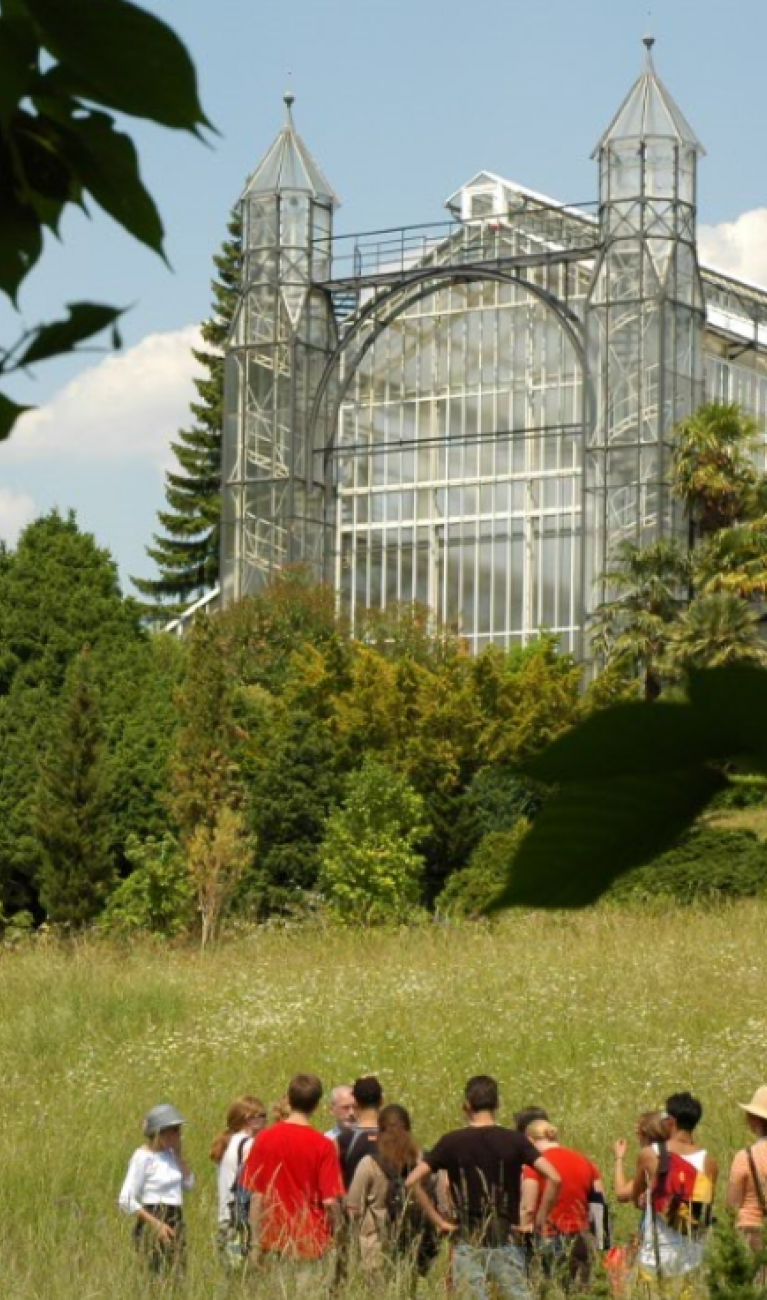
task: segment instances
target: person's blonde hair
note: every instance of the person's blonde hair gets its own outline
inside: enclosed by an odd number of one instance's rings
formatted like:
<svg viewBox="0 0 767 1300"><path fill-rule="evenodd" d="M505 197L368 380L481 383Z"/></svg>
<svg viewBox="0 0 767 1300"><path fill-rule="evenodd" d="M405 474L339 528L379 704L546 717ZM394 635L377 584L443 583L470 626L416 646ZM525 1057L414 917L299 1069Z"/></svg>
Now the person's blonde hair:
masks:
<svg viewBox="0 0 767 1300"><path fill-rule="evenodd" d="M218 1133L211 1146L209 1154L212 1161L217 1164L221 1162L232 1137L243 1129L249 1121L260 1117L266 1120L267 1114L264 1104L254 1096L246 1094L236 1098L231 1102L226 1114L226 1128Z"/></svg>
<svg viewBox="0 0 767 1300"><path fill-rule="evenodd" d="M272 1123L277 1123L282 1122L287 1119L291 1111L291 1106L287 1095L284 1096L270 1105L270 1119Z"/></svg>
<svg viewBox="0 0 767 1300"><path fill-rule="evenodd" d="M637 1124L640 1140L648 1144L668 1141L670 1136L669 1119L667 1114L659 1110L655 1110L640 1113Z"/></svg>
<svg viewBox="0 0 767 1300"><path fill-rule="evenodd" d="M526 1129L526 1135L530 1141L546 1140L553 1142L557 1141L558 1135L558 1129L553 1124L546 1120L539 1119L531 1122Z"/></svg>

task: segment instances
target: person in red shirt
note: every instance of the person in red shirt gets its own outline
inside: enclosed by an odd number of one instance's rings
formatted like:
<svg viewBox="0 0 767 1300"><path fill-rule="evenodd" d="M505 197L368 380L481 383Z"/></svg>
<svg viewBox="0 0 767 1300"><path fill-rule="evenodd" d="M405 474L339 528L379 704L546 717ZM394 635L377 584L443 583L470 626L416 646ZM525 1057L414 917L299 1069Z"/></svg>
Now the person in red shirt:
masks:
<svg viewBox="0 0 767 1300"><path fill-rule="evenodd" d="M593 1246L590 1235L589 1198L592 1192L603 1193L601 1174L596 1165L584 1155L558 1143L558 1130L550 1121L536 1120L527 1126L526 1135L536 1148L560 1174L561 1182L558 1197L549 1212L546 1225L538 1231L538 1252L540 1263L548 1273L562 1266L564 1281L586 1286L589 1279ZM523 1227L533 1225L541 1199L544 1181L536 1170L526 1165L523 1174L521 1222Z"/></svg>
<svg viewBox="0 0 767 1300"><path fill-rule="evenodd" d="M251 1193L251 1249L256 1261L269 1254L305 1261L321 1260L330 1249L340 1217L340 1202L344 1191L336 1145L311 1126L310 1119L322 1098L322 1084L316 1076L300 1073L291 1080L288 1090L289 1113L286 1119L260 1132L253 1144L241 1176L242 1186Z"/></svg>

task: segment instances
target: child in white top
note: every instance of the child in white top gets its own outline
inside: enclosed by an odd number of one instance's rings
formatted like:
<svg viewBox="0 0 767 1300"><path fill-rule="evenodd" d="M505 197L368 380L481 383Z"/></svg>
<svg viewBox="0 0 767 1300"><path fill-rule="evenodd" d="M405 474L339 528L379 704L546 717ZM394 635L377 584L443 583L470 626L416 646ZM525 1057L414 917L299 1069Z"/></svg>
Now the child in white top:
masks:
<svg viewBox="0 0 767 1300"><path fill-rule="evenodd" d="M235 1184L238 1172L247 1157L256 1133L265 1126L268 1118L266 1108L259 1099L251 1095L243 1095L233 1100L227 1110L225 1129L215 1137L209 1156L218 1166L218 1240L221 1250L228 1255L240 1257L247 1251L247 1223L240 1224L236 1212Z"/></svg>
<svg viewBox="0 0 767 1300"><path fill-rule="evenodd" d="M183 1194L194 1186L194 1176L185 1161L181 1150L181 1127L185 1121L176 1108L168 1104L162 1104L152 1109L145 1118L143 1129L146 1140L132 1155L118 1201L120 1209L136 1218L135 1241L154 1271L163 1271L180 1263L183 1255Z"/></svg>

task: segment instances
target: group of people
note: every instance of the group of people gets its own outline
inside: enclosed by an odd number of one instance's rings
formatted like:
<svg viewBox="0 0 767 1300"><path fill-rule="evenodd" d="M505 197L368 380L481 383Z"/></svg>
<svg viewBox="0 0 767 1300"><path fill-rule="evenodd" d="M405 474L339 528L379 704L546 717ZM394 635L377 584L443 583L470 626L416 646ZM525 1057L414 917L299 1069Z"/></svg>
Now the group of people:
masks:
<svg viewBox="0 0 767 1300"><path fill-rule="evenodd" d="M249 1267L290 1266L313 1286L338 1284L355 1256L368 1278L383 1277L392 1266L411 1268L414 1279L430 1267L442 1239L449 1238L451 1277L459 1293L485 1300L492 1288L502 1297L527 1297L536 1273L557 1277L563 1286L587 1286L596 1252L609 1246L605 1189L599 1168L589 1157L560 1143L557 1127L540 1106L517 1112L512 1127L500 1124L498 1083L486 1074L469 1078L463 1094L463 1123L424 1151L415 1138L407 1109L384 1101L382 1085L373 1075L334 1088L329 1096L333 1126L324 1134L312 1124L324 1093L318 1077L298 1073L271 1114L254 1095L235 1098L210 1153L218 1171L218 1240L224 1259ZM643 1112L637 1126L639 1153L633 1174L626 1171L626 1140L614 1145L616 1199L637 1205L639 1222L633 1255L638 1274L647 1280L684 1277L700 1267L718 1179L718 1164L696 1137L703 1107L688 1091L670 1095L663 1110ZM169 1103L152 1108L144 1122L144 1142L132 1156L118 1204L136 1219L135 1242L154 1270L178 1267L184 1255L183 1197L195 1183L182 1151L183 1116ZM742 1104L753 1140L735 1156L728 1179L727 1202L748 1245L760 1250L767 1216L767 1085Z"/></svg>

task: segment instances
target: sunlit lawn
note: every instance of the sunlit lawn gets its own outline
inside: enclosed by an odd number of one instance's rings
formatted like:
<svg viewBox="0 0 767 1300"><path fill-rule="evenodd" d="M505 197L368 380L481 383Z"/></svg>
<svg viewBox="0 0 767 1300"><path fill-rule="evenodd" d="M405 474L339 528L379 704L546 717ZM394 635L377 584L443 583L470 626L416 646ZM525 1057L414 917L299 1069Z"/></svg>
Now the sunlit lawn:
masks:
<svg viewBox="0 0 767 1300"><path fill-rule="evenodd" d="M468 1074L487 1071L501 1078L504 1115L527 1103L545 1104L561 1126L563 1141L586 1150L612 1177L611 1140L632 1134L636 1112L658 1105L670 1091L689 1087L704 1100L704 1141L725 1163L745 1134L736 1104L767 1079L767 903L751 903L711 912L600 909L584 915L513 915L495 927L424 927L394 934L331 930L250 932L209 953L144 945L124 949L94 943L66 948L46 944L0 951L0 1269L3 1297L91 1300L142 1294L131 1250L130 1226L115 1207L127 1158L140 1140L140 1118L152 1104L170 1099L188 1116L187 1147L200 1181L188 1203L191 1261L183 1292L194 1299L226 1290L212 1246L216 1215L214 1170L206 1152L231 1097L246 1090L273 1102L297 1069L317 1071L328 1086L371 1071L382 1076L388 1098L408 1105L424 1146L460 1120L461 1087ZM624 1210L619 1225L625 1234L634 1224L634 1211Z"/></svg>

